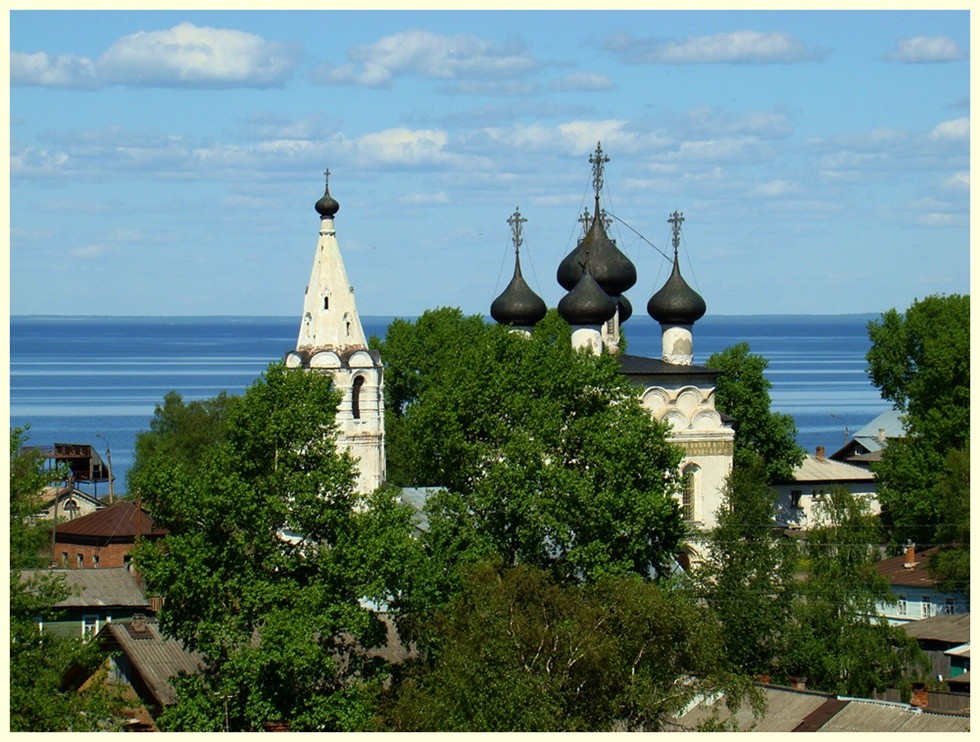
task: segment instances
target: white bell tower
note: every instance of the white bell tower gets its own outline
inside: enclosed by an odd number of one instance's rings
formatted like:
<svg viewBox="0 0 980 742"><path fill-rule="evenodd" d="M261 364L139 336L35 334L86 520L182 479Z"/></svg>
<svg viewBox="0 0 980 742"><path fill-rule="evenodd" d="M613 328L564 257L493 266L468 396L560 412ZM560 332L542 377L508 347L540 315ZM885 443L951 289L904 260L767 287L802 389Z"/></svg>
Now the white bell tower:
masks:
<svg viewBox="0 0 980 742"><path fill-rule="evenodd" d="M356 306L354 290L348 279L336 237L334 219L340 204L329 193L329 169L324 174L327 179L324 195L314 204L320 218L319 235L309 283L306 290L296 349L286 354L287 368L301 368L329 373L342 397L337 413L338 445L358 460L358 492L371 492L385 481L383 369L378 351L369 350Z"/></svg>

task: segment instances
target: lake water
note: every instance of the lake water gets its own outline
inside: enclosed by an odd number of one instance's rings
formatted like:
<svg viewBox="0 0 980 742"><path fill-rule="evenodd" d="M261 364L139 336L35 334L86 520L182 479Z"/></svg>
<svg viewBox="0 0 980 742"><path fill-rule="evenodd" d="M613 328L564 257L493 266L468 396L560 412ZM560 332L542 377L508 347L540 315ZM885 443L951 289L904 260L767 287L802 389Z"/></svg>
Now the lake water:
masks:
<svg viewBox="0 0 980 742"><path fill-rule="evenodd" d="M209 398L224 390L234 394L243 392L273 361L280 360L295 344L299 320L292 317L200 317L196 318L124 317L12 317L10 321L10 426L30 425L29 444L47 446L57 442L92 444L104 458L108 443L118 492L123 490L137 432L148 429L155 408L167 391L177 390L186 401ZM845 426L854 432L888 407L867 378L865 355L869 346L866 328L871 315L828 316L705 317L694 326L695 363L703 364L710 355L745 340L753 353L767 357L773 409L793 415L798 429L798 442L810 451L823 444L830 454L845 443ZM660 327L647 316L634 316L624 327L630 354L659 357ZM391 317L363 317L365 334L383 336Z"/></svg>

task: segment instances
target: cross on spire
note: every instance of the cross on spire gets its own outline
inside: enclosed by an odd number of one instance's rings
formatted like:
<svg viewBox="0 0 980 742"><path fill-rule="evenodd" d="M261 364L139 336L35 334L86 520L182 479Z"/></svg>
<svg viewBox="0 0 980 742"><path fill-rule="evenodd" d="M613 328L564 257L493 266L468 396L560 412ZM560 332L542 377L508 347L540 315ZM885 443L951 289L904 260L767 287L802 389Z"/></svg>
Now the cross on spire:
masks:
<svg viewBox="0 0 980 742"><path fill-rule="evenodd" d="M593 167L593 182L596 199L599 199L599 194L603 185L603 176L604 164L609 162L609 158L603 152L601 148L601 142L597 142L597 147L595 153L590 156L589 160Z"/></svg>
<svg viewBox="0 0 980 742"><path fill-rule="evenodd" d="M680 226L684 219L683 214L675 210L667 221L672 225L672 242L675 253L676 254L678 250L680 239Z"/></svg>
<svg viewBox="0 0 980 742"><path fill-rule="evenodd" d="M587 233L590 222L592 217L588 209L586 208L583 213L583 215L577 220L583 224L583 235Z"/></svg>
<svg viewBox="0 0 980 742"><path fill-rule="evenodd" d="M516 206L514 213L508 218L507 223L511 226L512 232L512 239L515 249L515 253L519 253L519 247L523 244L522 229L522 224L528 221L520 214L519 210Z"/></svg>
<svg viewBox="0 0 980 742"><path fill-rule="evenodd" d="M328 167L324 172L325 179L327 184L329 183L329 179L330 171Z"/></svg>

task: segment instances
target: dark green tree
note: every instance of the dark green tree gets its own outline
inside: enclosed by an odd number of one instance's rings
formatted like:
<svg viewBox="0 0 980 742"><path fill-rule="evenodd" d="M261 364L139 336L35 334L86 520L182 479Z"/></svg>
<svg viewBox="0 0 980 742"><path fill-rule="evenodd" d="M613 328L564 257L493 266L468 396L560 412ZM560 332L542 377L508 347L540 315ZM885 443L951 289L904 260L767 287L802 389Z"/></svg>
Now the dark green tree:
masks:
<svg viewBox="0 0 980 742"><path fill-rule="evenodd" d="M148 468L141 484L144 502L170 533L164 540L139 547L134 561L150 586L166 598L160 617L164 629L207 657L206 672L179 682L178 703L164 714L160 723L170 730L256 730L269 721L286 721L292 730L356 730L369 726L372 716L370 703L385 674L382 664L365 653L384 639L384 628L362 601L383 605L398 600L389 578L411 564L415 546L410 537L410 512L396 504L392 492L383 490L366 499L356 495L353 459L336 451L334 420L338 399L328 376L272 364L261 379L230 405L224 436L201 453L196 470L181 469L168 475L161 467Z"/></svg>
<svg viewBox="0 0 980 742"><path fill-rule="evenodd" d="M158 465L170 470L187 469L189 474L193 473L199 465L204 452L213 444L225 439L228 414L234 398L223 392L212 398L185 403L179 392L171 391L165 394L163 402L156 406L149 430L140 432L135 439L133 464L127 474L128 493L140 491L142 479L148 475L146 471Z"/></svg>
<svg viewBox="0 0 980 742"><path fill-rule="evenodd" d="M787 675L807 676L809 686L822 691L846 695L868 697L876 690L907 685L910 679L918 679L927 672L929 664L916 643L899 627L890 626L878 613L880 603L894 601L886 579L877 574L875 569L881 537L880 524L870 513L868 502L843 488L835 488L816 503L814 526L807 530L803 565L806 577L799 586L787 637L784 669Z"/></svg>
<svg viewBox="0 0 980 742"><path fill-rule="evenodd" d="M805 452L795 441L796 427L791 415L771 411L770 382L764 375L769 361L760 355L752 354L748 343L743 342L712 355L705 365L720 372L715 393L715 403L718 410L735 419L734 467L744 466L757 456L764 464L768 480L773 482L790 479L793 471L804 459Z"/></svg>
<svg viewBox="0 0 980 742"><path fill-rule="evenodd" d="M904 413L905 438L891 440L874 468L878 484L878 494L890 542L898 549L909 539L923 548L940 543L947 549L961 549L969 543L968 532L950 535L949 528L969 523L968 512L960 508L957 522L951 524L951 503L968 503L968 458L951 456L952 451L968 452L970 395L969 295L930 296L914 303L902 314L892 309L867 326L872 345L867 354L869 375L884 397ZM968 555L945 555L936 565L968 562Z"/></svg>
<svg viewBox="0 0 980 742"><path fill-rule="evenodd" d="M746 683L724 671L716 623L708 620L689 594L632 576L603 578L592 584L557 584L548 572L527 564L501 569L499 564L482 564L470 571L458 596L444 610L434 615L427 629L435 638L426 657L397 689L395 701L384 707L388 726L399 731L660 731L666 719L698 694L723 689L729 691L734 702L742 698Z"/></svg>
<svg viewBox="0 0 980 742"><path fill-rule="evenodd" d="M717 526L707 535L705 561L693 573L699 587L699 593L720 623L725 656L732 669L754 675L778 675L781 671L781 662L787 651L786 627L791 619L796 588L797 546L773 526L772 514L776 495L766 482L766 472L759 459L750 459L746 464L733 470L726 483L723 503L717 514Z"/></svg>
<svg viewBox="0 0 980 742"><path fill-rule="evenodd" d="M553 311L527 337L474 317L465 318L456 310L443 309L425 313L416 324L395 324L379 348L386 365L388 400L395 412L386 418L389 458L397 462L400 482L443 487L450 492L428 516L438 533L464 536L477 551L495 550L507 565L526 563L553 569L563 579L593 578L603 574L663 572L685 532L675 498L680 451L668 443L666 427L654 421L639 403L638 393L620 373L616 359L572 350L569 327ZM437 524L443 516L454 521L449 529Z"/></svg>

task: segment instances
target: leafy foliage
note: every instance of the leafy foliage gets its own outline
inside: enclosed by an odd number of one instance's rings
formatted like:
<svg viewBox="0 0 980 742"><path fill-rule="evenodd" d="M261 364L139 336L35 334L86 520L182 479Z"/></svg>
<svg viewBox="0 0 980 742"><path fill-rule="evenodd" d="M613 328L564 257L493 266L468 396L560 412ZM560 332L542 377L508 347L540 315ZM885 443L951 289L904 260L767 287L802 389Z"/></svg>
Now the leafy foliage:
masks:
<svg viewBox="0 0 980 742"><path fill-rule="evenodd" d="M223 392L213 398L185 403L179 392L171 391L166 393L162 404L156 406L149 430L138 434L135 439L133 464L127 474L128 492L134 493L140 490L147 471L154 463L163 463L169 469L187 468L190 474L199 466L202 457L209 446L224 439L227 417L234 398Z"/></svg>
<svg viewBox="0 0 980 742"><path fill-rule="evenodd" d="M795 571L797 566L796 545L774 528L772 517L775 493L767 484L765 470L760 461L749 461L746 465L734 469L727 480L723 503L717 514L718 522L706 539L706 560L695 572L700 594L720 622L724 654L733 669L752 674L779 674L781 660L787 650L785 628L791 619L796 589Z"/></svg>
<svg viewBox="0 0 980 742"><path fill-rule="evenodd" d="M389 727L402 731L566 731L659 730L667 716L680 710L697 693L725 687L735 700L742 696L734 677L719 671L722 655L716 625L706 620L688 594L634 577L605 577L589 585L564 585L553 582L548 572L526 564L508 568L485 563L470 571L460 595L426 627L437 638L427 657L401 687L387 714Z"/></svg>
<svg viewBox="0 0 980 742"><path fill-rule="evenodd" d="M437 532L446 534L438 519L450 518L457 533L467 530L476 552L496 551L507 565L522 563L551 568L564 579L662 570L684 533L683 523L674 498L680 453L666 441L666 427L653 421L639 403L637 392L619 372L615 358L573 351L568 326L553 311L528 338L476 317L464 318L457 310L443 309L426 313L415 323L393 323L385 342L378 344L387 366L388 402L396 412L387 417L389 455L400 482L443 487L451 491L428 516Z"/></svg>
<svg viewBox="0 0 980 742"><path fill-rule="evenodd" d="M893 600L887 581L876 573L875 562L879 558L880 524L870 514L867 502L838 487L816 504L816 519L819 524L808 530L804 552L806 577L799 587L799 596L793 607L793 620L789 625L785 670L788 675L806 676L810 685L825 692L868 697L875 690L900 686L910 674L924 673L929 665L916 642L877 614L877 604Z"/></svg>
<svg viewBox="0 0 980 742"><path fill-rule="evenodd" d="M178 704L164 714L161 723L172 730L254 730L269 720L288 720L292 730L355 730L369 723L368 701L380 682L383 669L362 650L383 640L383 625L360 604L361 599L393 600L387 577L398 571L382 544L410 554L409 515L394 504L392 492L378 492L371 501L360 501L354 491L355 473L352 458L336 451L333 427L338 398L327 376L271 365L261 379L230 405L224 436L200 454L197 470L178 469L169 480L160 478L160 467L148 467L142 496L170 534L164 541L141 546L134 560L150 585L167 598L160 616L164 629L207 656L206 672L180 682Z"/></svg>
<svg viewBox="0 0 980 742"><path fill-rule="evenodd" d="M949 458L952 451L968 451L970 396L969 295L932 296L914 303L902 314L892 309L867 326L872 345L867 354L870 378L879 387L882 396L904 412L905 438L890 441L875 469L884 522L888 525L890 540L897 548L910 539L923 548L930 544L955 542L955 549L968 545L968 457ZM963 555L941 557L937 565L967 562ZM952 524L949 513L952 502L957 511ZM959 531L951 535L950 526Z"/></svg>
<svg viewBox="0 0 980 742"><path fill-rule="evenodd" d="M41 494L43 489L56 475L44 471L45 457L42 450L24 447L27 439L28 428L13 428L10 434L10 488L9 495L10 565L12 569L44 566L47 562L45 555L48 532L44 527L34 522L32 518L41 507Z"/></svg>
<svg viewBox="0 0 980 742"><path fill-rule="evenodd" d="M753 458L759 457L764 463L768 480L774 482L791 478L793 470L803 461L805 453L795 442L796 426L791 415L771 411L770 382L764 374L769 361L760 355L751 354L748 343L743 342L712 355L705 365L721 372L715 391L716 409L735 418L734 467L748 466Z"/></svg>

